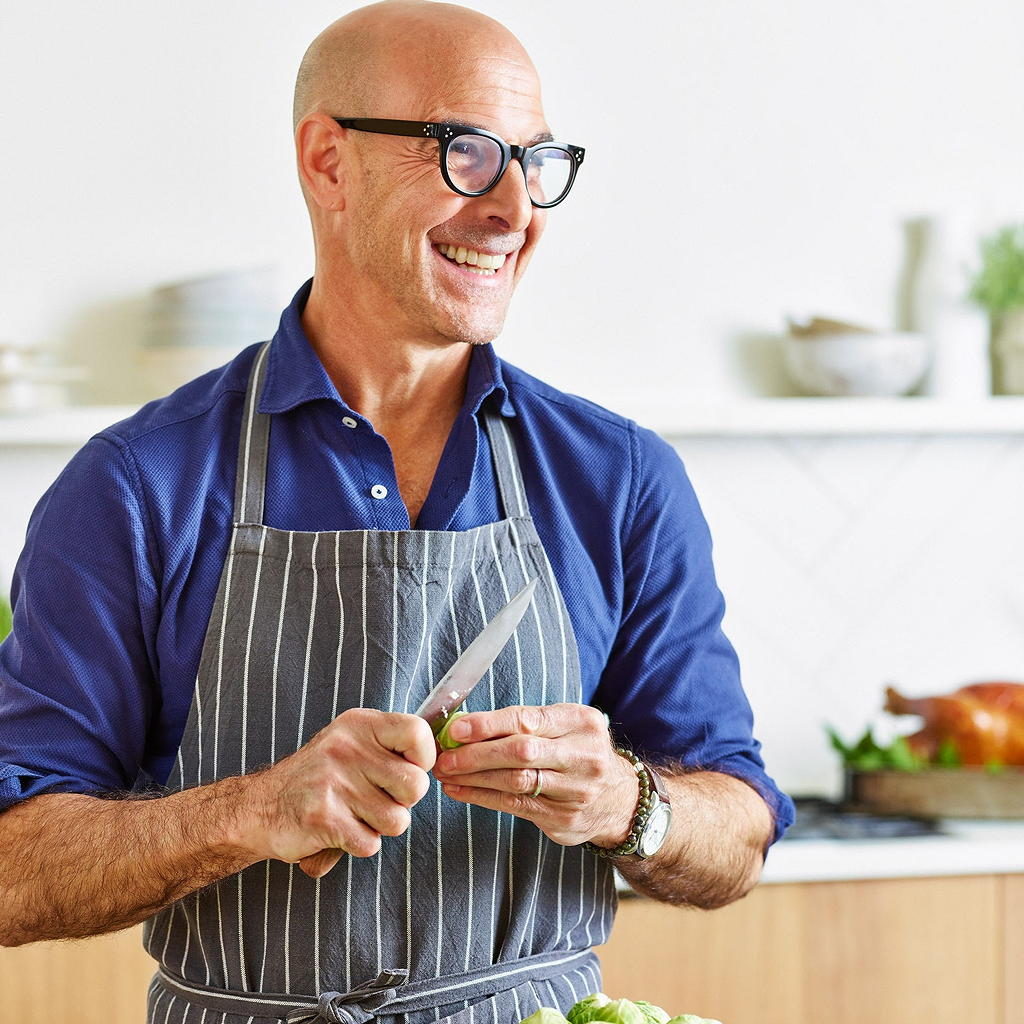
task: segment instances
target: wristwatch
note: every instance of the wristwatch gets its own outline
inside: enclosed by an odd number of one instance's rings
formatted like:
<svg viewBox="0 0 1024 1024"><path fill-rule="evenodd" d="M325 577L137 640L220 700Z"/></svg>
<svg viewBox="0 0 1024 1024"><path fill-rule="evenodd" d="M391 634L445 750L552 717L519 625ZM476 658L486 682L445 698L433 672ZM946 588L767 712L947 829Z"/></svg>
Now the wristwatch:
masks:
<svg viewBox="0 0 1024 1024"><path fill-rule="evenodd" d="M671 824L672 814L670 798L663 781L655 769L645 763L634 753L624 748L616 748L616 753L630 761L638 775L640 790L637 808L628 836L622 844L613 848L603 848L589 842L585 844L586 848L599 857L614 858L631 856L637 859L645 859L656 853L664 843Z"/></svg>

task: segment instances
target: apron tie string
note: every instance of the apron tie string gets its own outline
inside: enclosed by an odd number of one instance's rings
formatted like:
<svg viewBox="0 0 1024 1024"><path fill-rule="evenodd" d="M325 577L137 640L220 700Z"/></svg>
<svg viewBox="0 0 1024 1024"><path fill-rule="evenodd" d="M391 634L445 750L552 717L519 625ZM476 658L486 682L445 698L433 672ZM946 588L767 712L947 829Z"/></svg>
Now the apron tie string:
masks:
<svg viewBox="0 0 1024 1024"><path fill-rule="evenodd" d="M289 1024L375 1024L374 1017L413 1013L459 1003L469 1004L493 998L527 982L537 982L566 976L569 972L590 969L597 977L598 961L591 949L547 951L509 961L483 965L471 971L453 975L423 978L409 982L407 969L384 970L377 978L362 983L344 994L330 989L319 995L230 990L205 984L173 974L164 965L158 969L155 981L160 988L189 1005L218 1013L268 1017Z"/></svg>
<svg viewBox="0 0 1024 1024"><path fill-rule="evenodd" d="M375 979L362 983L345 994L332 991L321 993L315 1006L296 1007L290 1010L283 1019L287 1024L314 1024L319 1021L328 1024L365 1024L374 1017L373 1011L396 998L398 988L406 983L408 976L408 969L394 969L384 971Z"/></svg>

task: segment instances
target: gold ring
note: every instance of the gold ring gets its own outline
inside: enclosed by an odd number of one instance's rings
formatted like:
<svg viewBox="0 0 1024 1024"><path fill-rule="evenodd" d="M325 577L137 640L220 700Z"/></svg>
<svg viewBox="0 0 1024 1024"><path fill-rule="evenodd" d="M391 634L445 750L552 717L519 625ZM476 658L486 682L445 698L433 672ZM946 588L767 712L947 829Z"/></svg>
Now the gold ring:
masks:
<svg viewBox="0 0 1024 1024"><path fill-rule="evenodd" d="M537 773L536 785L534 790L531 794L531 798L536 798L541 795L542 787L542 777L540 769L534 769Z"/></svg>

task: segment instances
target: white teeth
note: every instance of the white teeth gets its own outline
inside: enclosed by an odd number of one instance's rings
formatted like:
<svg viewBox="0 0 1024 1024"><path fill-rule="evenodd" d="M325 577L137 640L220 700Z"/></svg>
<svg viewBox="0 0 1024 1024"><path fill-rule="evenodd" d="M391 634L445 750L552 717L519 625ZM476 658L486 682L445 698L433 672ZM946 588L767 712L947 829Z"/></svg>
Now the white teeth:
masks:
<svg viewBox="0 0 1024 1024"><path fill-rule="evenodd" d="M495 271L501 268L508 257L504 254L496 254L480 253L474 250L445 243L438 246L438 250L447 257L463 265L475 266L485 270Z"/></svg>

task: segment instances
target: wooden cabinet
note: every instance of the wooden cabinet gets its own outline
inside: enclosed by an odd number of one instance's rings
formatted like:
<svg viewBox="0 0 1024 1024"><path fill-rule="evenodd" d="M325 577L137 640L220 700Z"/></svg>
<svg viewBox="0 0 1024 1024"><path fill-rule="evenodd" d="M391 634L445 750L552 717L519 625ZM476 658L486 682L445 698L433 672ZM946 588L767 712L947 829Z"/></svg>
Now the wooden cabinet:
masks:
<svg viewBox="0 0 1024 1024"><path fill-rule="evenodd" d="M694 1012L734 1024L861 1024L868 1021L920 1024L967 1021L971 1024L1024 1024L1024 876L981 876L764 885L736 904L710 913L666 906L639 899L623 899L611 941L600 950L608 995L650 999L673 1013Z"/></svg>
<svg viewBox="0 0 1024 1024"><path fill-rule="evenodd" d="M605 989L610 995L649 999L674 1013L695 1012L733 1024L862 1024L866 1021L918 1024L963 1021L973 1024L1024 1024L1024 876L960 877L764 885L737 903L712 913L678 908L624 897L611 941L601 949ZM155 965L141 947L141 927L94 939L45 943L0 950L0 1021L4 1024L144 1024L145 992Z"/></svg>

